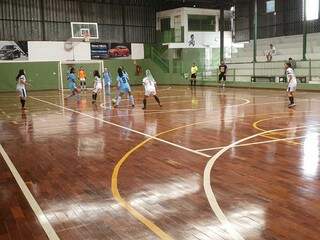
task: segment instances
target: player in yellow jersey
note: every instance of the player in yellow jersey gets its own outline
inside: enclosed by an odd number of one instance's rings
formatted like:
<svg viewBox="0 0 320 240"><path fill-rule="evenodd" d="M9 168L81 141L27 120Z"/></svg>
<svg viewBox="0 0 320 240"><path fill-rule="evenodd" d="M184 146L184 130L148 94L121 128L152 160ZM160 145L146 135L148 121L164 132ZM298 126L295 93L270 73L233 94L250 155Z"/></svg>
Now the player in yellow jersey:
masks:
<svg viewBox="0 0 320 240"><path fill-rule="evenodd" d="M196 79L198 71L198 68L196 64L194 62L191 68L191 86L194 86L192 85L196 86Z"/></svg>

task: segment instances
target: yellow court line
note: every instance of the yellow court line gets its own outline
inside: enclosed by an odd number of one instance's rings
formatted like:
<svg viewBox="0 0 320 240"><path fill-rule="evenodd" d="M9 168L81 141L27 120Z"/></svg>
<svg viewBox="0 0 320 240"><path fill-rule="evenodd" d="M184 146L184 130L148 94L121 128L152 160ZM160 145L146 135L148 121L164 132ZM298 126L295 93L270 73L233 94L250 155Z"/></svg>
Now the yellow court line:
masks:
<svg viewBox="0 0 320 240"><path fill-rule="evenodd" d="M236 141L225 147L215 154L206 164L203 176L203 184L206 196L211 207L213 211L225 229L230 235L233 240L245 240L229 221L228 219L221 209L215 196L211 184L211 173L215 163L222 155L230 149L244 142L257 137L262 136L269 133L273 133L282 130L289 130L305 128L313 126L319 126L320 124L313 125L306 125L297 127L277 129L274 129L261 132Z"/></svg>
<svg viewBox="0 0 320 240"><path fill-rule="evenodd" d="M271 140L262 141L246 143L245 144L241 144L233 146L233 148L243 147L257 145L261 145L270 143L274 143L276 142L292 140L297 139L302 139L308 137L306 136L298 136L296 137L282 138ZM228 146L222 146L220 147L216 147L212 148L202 149L197 150L197 151L202 152L217 150L223 149L224 148ZM320 135L320 134L316 134L319 135Z"/></svg>
<svg viewBox="0 0 320 240"><path fill-rule="evenodd" d="M169 239L167 240L174 239L166 233L150 220L145 217L131 206L131 205L122 198L118 188L118 180L119 172L126 160L128 160L129 156L148 142L154 138L149 138L137 145L129 151L119 160L114 168L112 175L111 184L111 188L113 196L123 208L125 208L129 213L146 226L161 239ZM159 137L161 135L183 128L191 126L202 123L204 122L197 122L199 123L195 123L182 126L171 129L160 133L155 135L155 137Z"/></svg>
<svg viewBox="0 0 320 240"><path fill-rule="evenodd" d="M116 165L113 171L112 176L111 188L113 196L118 203L124 208L134 217L146 226L161 239L174 239L166 233L150 220L145 217L136 210L127 202L122 198L118 188L118 179L119 171L124 162L127 160L130 155L146 143L152 139L153 138L149 138L137 145L124 155L121 159Z"/></svg>
<svg viewBox="0 0 320 240"><path fill-rule="evenodd" d="M286 140L299 139L304 137L294 137L292 138L275 138L270 141L264 141L251 143L238 145L236 147L248 146L252 144L254 145L259 144L267 143L277 141L284 141ZM274 112L270 113L260 114L248 115L244 116L236 117L235 118L241 118L252 117L268 115L277 115L288 114L288 112ZM217 147L213 147L209 148L197 149L196 151L202 152L214 150L218 150L223 148L226 146L221 146ZM270 133L263 135L265 136L276 135L285 136L283 133L282 135L280 130L278 134L277 132L274 133ZM308 113L313 111L295 111L295 113ZM273 119L277 117L273 117L274 118L269 118L260 120L256 122L258 125L259 121ZM263 129L257 126L256 125L256 129L262 131L267 131ZM308 115L305 116L311 116L318 115L320 114L310 114ZM297 129L296 132L301 131L303 131L303 129ZM284 118L288 116L281 116L283 117L279 117L278 118ZM234 118L233 118L226 120L226 121L234 119ZM206 122L202 122L200 123L205 123ZM199 123L195 123L198 124L200 124Z"/></svg>
<svg viewBox="0 0 320 240"><path fill-rule="evenodd" d="M155 136L148 135L126 127L98 118L92 116L88 114L82 113L78 111L62 106L43 100L37 98L31 97L32 99L52 105L69 111L78 113L87 117L102 121L111 125L126 129L132 132L138 133L147 137L147 139L139 144L134 148L129 151L116 165L113 172L112 177L112 181L111 186L113 195L117 201L118 200L119 204L129 211L135 217L144 224L158 236L162 239L173 239L169 235L164 232L152 222L146 218L126 202L121 196L118 189L118 183L117 179L120 169L123 164L132 153L139 148L152 139L154 139L177 147L181 149L188 150L189 152L198 153L197 151L185 148L176 144L174 144L156 137L157 136L173 131L195 125L199 124L212 122L212 120L209 120L182 126L160 133ZM237 105L231 105L225 107L231 107L243 105L247 104L250 101ZM250 115L252 116L263 115L267 115L271 113L261 114ZM210 157L211 156L202 153L202 156ZM232 118L240 118L235 116ZM244 117L251 117L249 115ZM270 102L265 104L271 104Z"/></svg>
<svg viewBox="0 0 320 240"><path fill-rule="evenodd" d="M111 184L111 188L113 196L119 204L129 212L129 213L146 226L161 239L173 239L171 237L150 220L145 217L131 206L130 204L123 199L119 191L118 186L118 182L119 172L124 163L128 160L129 156L148 142L153 138L148 138L133 148L129 151L119 160L114 168L112 175ZM203 121L185 125L168 130L155 135L156 138L167 133L171 132L188 127L197 125L210 122L213 120L206 120L208 121ZM262 115L279 114L288 114L281 112L276 112L274 113L247 115L250 117ZM244 118L242 117L235 117L238 118ZM304 110L300 112L305 112Z"/></svg>
<svg viewBox="0 0 320 240"><path fill-rule="evenodd" d="M279 117L275 117L263 119L257 121L253 123L252 127L258 130L263 132L268 130L262 128L258 126L259 123L270 120L279 119L289 117L291 116L283 116ZM269 138L267 139L272 139L277 140L275 139L280 139L280 138L269 136L271 135L275 135L286 136L283 133L279 132L280 133L275 133L262 135L262 137ZM301 143L293 141L285 141L288 143L295 145L301 145ZM305 115L308 116L317 116L320 114L308 114L310 115ZM298 129L297 131L302 131ZM308 112L310 111L306 111L304 112Z"/></svg>
<svg viewBox="0 0 320 240"><path fill-rule="evenodd" d="M275 119L273 116L272 118L268 118L259 120L255 122L252 124L253 128L262 132L268 131L259 127L258 126L259 123L270 120ZM280 138L270 136L268 135L261 135L262 137L275 140L278 139ZM293 141L287 141L285 142L290 143L294 145L300 145L300 143Z"/></svg>

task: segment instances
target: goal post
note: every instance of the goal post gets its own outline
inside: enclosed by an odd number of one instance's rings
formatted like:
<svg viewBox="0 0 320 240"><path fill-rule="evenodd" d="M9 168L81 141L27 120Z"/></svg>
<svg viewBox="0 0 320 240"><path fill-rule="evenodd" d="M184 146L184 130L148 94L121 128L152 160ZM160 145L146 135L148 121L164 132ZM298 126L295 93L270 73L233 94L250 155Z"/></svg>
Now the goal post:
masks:
<svg viewBox="0 0 320 240"><path fill-rule="evenodd" d="M77 86L79 83L78 75L80 68L83 68L86 74L86 82L87 90L90 91L93 89L95 80L93 74L94 70L98 70L101 76L102 85L103 87L102 91L100 95L101 100L105 107L106 103L105 90L103 78L104 64L103 60L92 60L88 61L60 61L59 64L59 90L63 96L68 90L68 85L67 76L70 71L71 67L75 68L75 72L77 79Z"/></svg>

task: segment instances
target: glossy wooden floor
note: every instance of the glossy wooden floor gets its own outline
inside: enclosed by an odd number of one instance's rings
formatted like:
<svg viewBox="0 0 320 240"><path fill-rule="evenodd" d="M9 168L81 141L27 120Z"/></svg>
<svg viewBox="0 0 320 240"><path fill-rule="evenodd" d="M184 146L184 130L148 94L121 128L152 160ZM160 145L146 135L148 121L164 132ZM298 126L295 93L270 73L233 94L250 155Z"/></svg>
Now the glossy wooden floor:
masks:
<svg viewBox="0 0 320 240"><path fill-rule="evenodd" d="M90 93L83 95L80 104L73 100L63 103L58 92L31 92L27 103L28 111L22 113L19 109L19 101L14 93L0 93L0 143L18 171L56 233L60 239L217 239L316 240L320 240L320 164L319 160L320 108L320 93L298 92L296 100L297 108L287 109L287 100L283 91L198 87L193 90L187 87L171 87L161 86L159 93L163 106L160 110L153 99L148 100L147 112L141 109L142 88L138 87L133 88L137 104L135 109L129 109L127 101L123 101L120 108L116 110L103 109L101 104L91 105ZM0 154L0 239L48 239L46 234L17 184L3 158ZM246 137L251 138L230 148L222 148ZM207 177L204 171L215 158L214 164ZM204 190L204 180L209 178L209 189ZM215 198L207 197L207 190L213 192ZM281 130L261 133L273 129Z"/></svg>

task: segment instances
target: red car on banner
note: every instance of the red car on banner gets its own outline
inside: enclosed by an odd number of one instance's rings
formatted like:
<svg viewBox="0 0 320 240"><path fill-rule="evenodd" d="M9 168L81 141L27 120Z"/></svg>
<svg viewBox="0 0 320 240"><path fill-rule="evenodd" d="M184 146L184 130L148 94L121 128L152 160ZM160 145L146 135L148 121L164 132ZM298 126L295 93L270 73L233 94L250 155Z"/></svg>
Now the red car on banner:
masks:
<svg viewBox="0 0 320 240"><path fill-rule="evenodd" d="M130 55L130 51L128 47L124 46L117 46L108 50L110 51L108 52L110 57L126 57Z"/></svg>

